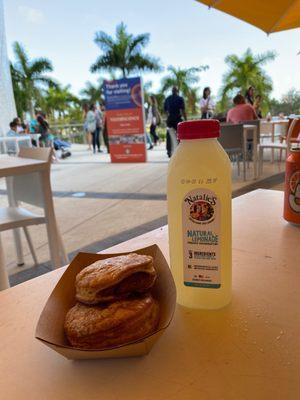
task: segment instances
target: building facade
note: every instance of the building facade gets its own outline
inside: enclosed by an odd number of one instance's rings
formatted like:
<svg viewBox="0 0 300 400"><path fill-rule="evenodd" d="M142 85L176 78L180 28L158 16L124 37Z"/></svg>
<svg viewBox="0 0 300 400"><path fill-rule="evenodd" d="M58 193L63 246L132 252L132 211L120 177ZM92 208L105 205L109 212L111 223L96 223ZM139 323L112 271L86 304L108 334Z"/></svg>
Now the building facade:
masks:
<svg viewBox="0 0 300 400"><path fill-rule="evenodd" d="M16 115L16 110L11 78L9 62L7 52L4 15L4 9L3 0L0 0L0 135L5 135L9 128L9 123Z"/></svg>

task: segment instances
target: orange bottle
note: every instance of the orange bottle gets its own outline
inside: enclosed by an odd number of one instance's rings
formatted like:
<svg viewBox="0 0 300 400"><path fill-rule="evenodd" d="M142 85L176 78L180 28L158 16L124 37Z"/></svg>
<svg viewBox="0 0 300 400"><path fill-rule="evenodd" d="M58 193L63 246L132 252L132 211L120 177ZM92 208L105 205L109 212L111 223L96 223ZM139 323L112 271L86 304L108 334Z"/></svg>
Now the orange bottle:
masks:
<svg viewBox="0 0 300 400"><path fill-rule="evenodd" d="M295 148L291 150L291 151L286 161L285 186L284 209L283 215L284 219L293 224L300 225L300 148Z"/></svg>

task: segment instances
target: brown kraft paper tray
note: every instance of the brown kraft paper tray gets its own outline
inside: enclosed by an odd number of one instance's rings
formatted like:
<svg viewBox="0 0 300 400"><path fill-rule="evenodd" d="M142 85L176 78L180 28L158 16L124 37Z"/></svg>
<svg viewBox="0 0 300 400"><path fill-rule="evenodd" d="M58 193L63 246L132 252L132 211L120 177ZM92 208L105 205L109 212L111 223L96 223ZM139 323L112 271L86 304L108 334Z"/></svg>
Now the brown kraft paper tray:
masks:
<svg viewBox="0 0 300 400"><path fill-rule="evenodd" d="M66 338L64 332L64 321L66 313L75 303L75 280L76 276L82 269L98 260L129 253L101 254L79 253L71 262L58 282L53 291L48 299L39 319L36 329L35 337L43 343L60 354L69 359L80 359L115 358L141 356L147 354L171 322L175 308L176 302L176 290L173 278L168 265L161 251L157 245L154 245L133 251L131 251L140 254L152 255L154 261L154 266L158 274L158 278L151 292L155 298L159 301L160 307L160 320L158 328L150 335L138 341L108 349L100 350L84 350L71 347Z"/></svg>

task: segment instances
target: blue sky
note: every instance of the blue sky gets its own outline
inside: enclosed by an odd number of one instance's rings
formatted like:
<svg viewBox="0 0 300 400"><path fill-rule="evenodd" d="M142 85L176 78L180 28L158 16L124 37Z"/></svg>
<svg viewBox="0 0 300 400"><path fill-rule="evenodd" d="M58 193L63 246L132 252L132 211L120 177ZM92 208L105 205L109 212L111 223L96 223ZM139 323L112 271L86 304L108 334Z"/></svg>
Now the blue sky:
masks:
<svg viewBox="0 0 300 400"><path fill-rule="evenodd" d="M265 68L274 82L273 96L279 97L291 87L300 88L300 56L296 56L300 48L300 29L277 33L268 36L260 30L223 13L211 10L193 0L91 0L87 1L77 0L4 0L6 27L9 56L12 57L11 44L16 40L23 43L32 57L46 56L52 60L54 67L54 75L62 84L70 84L76 94L87 80L96 81L97 75L89 73L89 67L100 53L93 40L96 31L101 30L113 34L117 24L122 20L126 23L130 32L135 33L150 32L151 41L147 51L153 55L158 56L165 66L170 65L186 67L208 64L209 70L201 74L200 86L211 86L214 94L217 94L221 83L222 76L226 69L223 58L230 53L242 54L249 46L257 54L268 50L275 50L278 54L277 59ZM144 76L145 81L153 79L154 89L158 87L161 75L148 74Z"/></svg>

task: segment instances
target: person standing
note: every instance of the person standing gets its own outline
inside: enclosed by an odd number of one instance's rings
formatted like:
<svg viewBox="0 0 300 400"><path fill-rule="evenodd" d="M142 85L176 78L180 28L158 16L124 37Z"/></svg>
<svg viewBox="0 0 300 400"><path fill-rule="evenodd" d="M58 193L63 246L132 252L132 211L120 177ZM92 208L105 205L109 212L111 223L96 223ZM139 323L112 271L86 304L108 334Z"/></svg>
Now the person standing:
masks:
<svg viewBox="0 0 300 400"><path fill-rule="evenodd" d="M153 150L154 147L153 144L150 134L146 131L146 141L149 146L147 150Z"/></svg>
<svg viewBox="0 0 300 400"><path fill-rule="evenodd" d="M101 149L100 139L100 135L102 127L102 114L99 108L98 108L95 104L94 109L96 120L96 125L95 138L93 138L93 143L94 153L95 151L95 146L97 146L98 152L102 152Z"/></svg>
<svg viewBox="0 0 300 400"><path fill-rule="evenodd" d="M164 110L167 115L167 153L170 158L178 145L177 134L177 127L178 123L182 122L182 121L187 119L185 109L185 103L183 97L179 96L178 88L175 85L172 89L172 94L166 98L164 105Z"/></svg>
<svg viewBox="0 0 300 400"><path fill-rule="evenodd" d="M147 122L150 126L150 134L152 137L155 146L159 140L159 136L157 135L156 130L157 126L160 124L161 120L160 114L158 110L157 100L156 99L154 95L150 95L149 98L149 106L147 118Z"/></svg>
<svg viewBox="0 0 300 400"><path fill-rule="evenodd" d="M253 106L254 104L254 87L252 86L250 86L246 92L245 97L246 103L247 103Z"/></svg>
<svg viewBox="0 0 300 400"><path fill-rule="evenodd" d="M201 119L209 119L213 118L214 111L215 107L215 105L212 99L211 98L211 92L210 87L205 87L203 91L203 95L200 101Z"/></svg>
<svg viewBox="0 0 300 400"><path fill-rule="evenodd" d="M105 108L104 104L102 104L101 103L100 108L102 115L102 132L104 143L106 147L108 155L110 153L109 146L109 140L108 135L107 122Z"/></svg>
<svg viewBox="0 0 300 400"><path fill-rule="evenodd" d="M94 154L96 151L96 123L95 108L94 104L92 104L89 106L89 110L86 115L86 127L87 131L92 139L93 148Z"/></svg>
<svg viewBox="0 0 300 400"><path fill-rule="evenodd" d="M91 145L92 139L91 134L88 130L87 113L88 115L89 109L89 105L85 103L82 107L83 111L83 117L84 121L83 128L86 136L86 140L88 144L88 150L91 150Z"/></svg>

